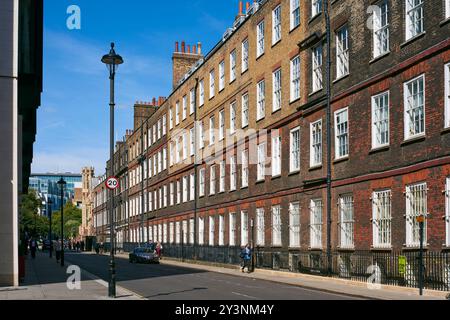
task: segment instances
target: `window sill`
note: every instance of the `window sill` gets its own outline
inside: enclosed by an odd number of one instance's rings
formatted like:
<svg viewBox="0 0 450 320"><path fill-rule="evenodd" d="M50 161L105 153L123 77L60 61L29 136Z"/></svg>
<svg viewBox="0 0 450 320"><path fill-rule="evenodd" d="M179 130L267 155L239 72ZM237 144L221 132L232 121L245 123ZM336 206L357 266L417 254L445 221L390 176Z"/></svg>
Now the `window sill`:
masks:
<svg viewBox="0 0 450 320"><path fill-rule="evenodd" d="M346 157L339 158L334 160L333 163L336 164L342 162L347 161L349 160L349 156L344 156Z"/></svg>
<svg viewBox="0 0 450 320"><path fill-rule="evenodd" d="M241 71L241 76L245 74L246 72L247 74L248 68L245 70Z"/></svg>
<svg viewBox="0 0 450 320"><path fill-rule="evenodd" d="M321 247L308 247L308 250L311 251L321 251L324 249Z"/></svg>
<svg viewBox="0 0 450 320"><path fill-rule="evenodd" d="M425 36L426 32L424 30L423 32L411 38L400 44L400 46L401 48L408 45L409 44L413 42L418 39L423 38L421 37Z"/></svg>
<svg viewBox="0 0 450 320"><path fill-rule="evenodd" d="M390 146L388 145L384 145L386 146L382 146L373 148L369 151L369 155L372 154L374 154L380 152L386 151L390 149Z"/></svg>
<svg viewBox="0 0 450 320"><path fill-rule="evenodd" d="M420 250L420 246L406 246L406 244L403 244L402 250L405 251L416 251ZM424 244L423 249L424 250L428 250L428 244Z"/></svg>
<svg viewBox="0 0 450 320"><path fill-rule="evenodd" d="M248 127L248 123L247 125L240 127L243 129L247 128Z"/></svg>
<svg viewBox="0 0 450 320"><path fill-rule="evenodd" d="M281 249L284 247L281 245L271 245L270 248L275 249Z"/></svg>
<svg viewBox="0 0 450 320"><path fill-rule="evenodd" d="M281 111L281 107L276 110L273 110L272 113L272 115Z"/></svg>
<svg viewBox="0 0 450 320"><path fill-rule="evenodd" d="M320 12L310 18L308 21L308 24L312 23L312 22L318 18L322 13L323 12Z"/></svg>
<svg viewBox="0 0 450 320"><path fill-rule="evenodd" d="M257 184L261 184L265 182L265 179L260 179L262 180L258 180L254 183Z"/></svg>
<svg viewBox="0 0 450 320"><path fill-rule="evenodd" d="M301 24L299 22L299 24L295 26L292 28L290 28L289 34L290 34L300 27Z"/></svg>
<svg viewBox="0 0 450 320"><path fill-rule="evenodd" d="M273 176L272 175L271 180L275 180L281 178L281 174L277 174L279 175Z"/></svg>
<svg viewBox="0 0 450 320"><path fill-rule="evenodd" d="M219 94L223 92L221 91L224 91L225 88L219 89L219 93L218 91Z"/></svg>
<svg viewBox="0 0 450 320"><path fill-rule="evenodd" d="M236 80L236 78L235 78L229 82L229 85L233 84Z"/></svg>
<svg viewBox="0 0 450 320"><path fill-rule="evenodd" d="M264 52L262 53L256 57L256 61L257 61L262 57L264 56Z"/></svg>
<svg viewBox="0 0 450 320"><path fill-rule="evenodd" d="M278 44L281 42L281 38L279 39L274 43L272 43L271 47L272 49Z"/></svg>
<svg viewBox="0 0 450 320"><path fill-rule="evenodd" d="M213 97L209 97L209 101L212 101L210 100L214 99L215 96L211 96Z"/></svg>
<svg viewBox="0 0 450 320"><path fill-rule="evenodd" d="M256 123L260 122L266 118L264 117L261 118L256 120Z"/></svg>
<svg viewBox="0 0 450 320"><path fill-rule="evenodd" d="M374 63L389 55L390 53L390 51L388 51L378 56L373 58L373 59L369 61L369 65L370 64Z"/></svg>
<svg viewBox="0 0 450 320"><path fill-rule="evenodd" d="M241 189L242 190L248 189L248 186L242 186Z"/></svg>
<svg viewBox="0 0 450 320"><path fill-rule="evenodd" d="M310 171L314 171L322 168L324 166L321 164L317 165L315 165L310 167L309 170Z"/></svg>
<svg viewBox="0 0 450 320"><path fill-rule="evenodd" d="M344 75L339 77L340 78L336 78L332 83L334 84L340 81L341 80L342 80L350 76L350 73L348 73Z"/></svg>
<svg viewBox="0 0 450 320"><path fill-rule="evenodd" d="M409 138L401 143L401 146L404 146L418 142L424 141L426 137L423 133L422 135L417 136L410 138Z"/></svg>
<svg viewBox="0 0 450 320"><path fill-rule="evenodd" d="M299 101L301 97L297 97L299 98L295 98L294 100L290 100L289 104L291 105Z"/></svg>
<svg viewBox="0 0 450 320"><path fill-rule="evenodd" d="M309 95L308 93L308 97L310 97L322 91L324 89L322 88L320 89L319 89L310 93Z"/></svg>
<svg viewBox="0 0 450 320"><path fill-rule="evenodd" d="M298 175L300 172L299 168L298 170L294 170L289 172L288 176Z"/></svg>
<svg viewBox="0 0 450 320"><path fill-rule="evenodd" d="M442 246L442 250L447 251L449 251L450 249L450 245L444 244Z"/></svg>
<svg viewBox="0 0 450 320"><path fill-rule="evenodd" d="M447 134L450 133L450 127L446 127L448 128L444 128L442 131L441 129L441 135Z"/></svg>
<svg viewBox="0 0 450 320"><path fill-rule="evenodd" d="M439 23L440 27L441 27L447 24L448 23L450 23L450 17L446 18L446 19Z"/></svg>
<svg viewBox="0 0 450 320"><path fill-rule="evenodd" d="M373 251L381 252L386 251L391 251L393 250L392 247L376 247L372 246L370 250Z"/></svg>
<svg viewBox="0 0 450 320"><path fill-rule="evenodd" d="M338 246L337 249L338 251L347 252L354 252L355 250L355 248L353 247L342 247Z"/></svg>

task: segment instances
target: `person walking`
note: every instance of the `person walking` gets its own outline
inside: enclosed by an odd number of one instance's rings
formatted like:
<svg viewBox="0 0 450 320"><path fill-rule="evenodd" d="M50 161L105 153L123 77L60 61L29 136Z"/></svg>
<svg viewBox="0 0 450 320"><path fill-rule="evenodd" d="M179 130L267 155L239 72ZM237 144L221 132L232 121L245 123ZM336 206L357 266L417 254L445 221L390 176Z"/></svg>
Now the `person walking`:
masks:
<svg viewBox="0 0 450 320"><path fill-rule="evenodd" d="M249 244L247 244L242 250L240 256L242 260L241 265L241 272L245 272L249 273L251 268L252 251Z"/></svg>
<svg viewBox="0 0 450 320"><path fill-rule="evenodd" d="M157 256L161 259L162 257L161 258L162 250L162 246L160 242L158 241L156 245L156 252Z"/></svg>
<svg viewBox="0 0 450 320"><path fill-rule="evenodd" d="M31 255L32 259L35 259L36 256L37 244L36 240L33 238L31 238L30 243L30 247Z"/></svg>
<svg viewBox="0 0 450 320"><path fill-rule="evenodd" d="M54 245L56 257L56 261L58 264L61 258L61 254L62 248L60 240L57 238L58 239L54 240Z"/></svg>

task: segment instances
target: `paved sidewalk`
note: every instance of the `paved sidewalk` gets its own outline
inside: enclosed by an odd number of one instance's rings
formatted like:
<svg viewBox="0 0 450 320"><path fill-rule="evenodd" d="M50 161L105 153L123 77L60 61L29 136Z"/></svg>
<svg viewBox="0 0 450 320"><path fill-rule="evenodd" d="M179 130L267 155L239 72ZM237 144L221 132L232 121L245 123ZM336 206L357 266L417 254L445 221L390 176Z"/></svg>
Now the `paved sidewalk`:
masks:
<svg viewBox="0 0 450 320"><path fill-rule="evenodd" d="M67 286L66 282L70 274L66 274L67 268L72 264L66 259L65 267L61 267L56 261L55 256L51 260L47 253L42 253L38 252L35 261L28 255L25 261L26 270L24 282L19 287L3 288L0 287L0 300L109 300L107 284L105 281L101 280L85 271L81 269L81 290L70 290ZM115 300L138 300L142 298L132 292L118 286L116 289L117 297Z"/></svg>
<svg viewBox="0 0 450 320"><path fill-rule="evenodd" d="M164 257L161 261L161 264L173 265L198 269L238 276L264 280L298 286L311 289L315 289L328 292L344 294L372 299L391 300L445 300L449 292L444 292L429 290L424 290L424 296L419 296L419 290L415 288L382 285L381 289L369 289L366 283L341 279L331 278L295 273L260 269L256 269L254 273L248 274L241 272L239 266L218 266L196 263L191 263L181 262L178 260Z"/></svg>

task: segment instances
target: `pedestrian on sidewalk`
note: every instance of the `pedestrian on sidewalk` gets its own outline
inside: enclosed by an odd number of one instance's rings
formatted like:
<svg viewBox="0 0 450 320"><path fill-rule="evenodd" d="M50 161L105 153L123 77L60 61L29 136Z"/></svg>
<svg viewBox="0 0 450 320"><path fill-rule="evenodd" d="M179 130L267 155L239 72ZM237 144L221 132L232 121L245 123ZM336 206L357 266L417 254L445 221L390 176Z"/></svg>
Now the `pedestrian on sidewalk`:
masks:
<svg viewBox="0 0 450 320"><path fill-rule="evenodd" d="M241 263L241 272L244 272L249 273L251 269L252 250L251 249L249 244L247 244L242 250L240 256L242 260Z"/></svg>
<svg viewBox="0 0 450 320"><path fill-rule="evenodd" d="M36 240L33 238L31 238L30 242L30 246L31 256L34 260L36 256L37 244Z"/></svg>
<svg viewBox="0 0 450 320"><path fill-rule="evenodd" d="M156 252L157 256L161 259L162 247L161 243L158 241L156 245Z"/></svg>
<svg viewBox="0 0 450 320"><path fill-rule="evenodd" d="M61 256L62 247L61 244L60 240L57 237L56 239L54 245L56 256L56 262L59 263Z"/></svg>

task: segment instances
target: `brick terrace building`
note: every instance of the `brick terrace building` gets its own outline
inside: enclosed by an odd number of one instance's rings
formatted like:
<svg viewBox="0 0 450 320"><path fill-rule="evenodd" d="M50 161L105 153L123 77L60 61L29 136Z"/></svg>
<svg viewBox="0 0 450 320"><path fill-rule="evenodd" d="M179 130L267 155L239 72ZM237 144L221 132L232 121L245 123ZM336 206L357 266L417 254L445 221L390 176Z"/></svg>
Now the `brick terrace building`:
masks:
<svg viewBox="0 0 450 320"><path fill-rule="evenodd" d="M426 250L443 251L450 249L450 46L449 31L450 1L360 0L331 1L329 8L331 15L331 177L331 220L327 219L327 98L326 81L327 41L322 0L268 0L247 4L245 12L241 9L232 28L225 33L222 40L204 57L200 45L192 47L177 43L173 59L173 90L169 97L135 105L134 131L127 134L124 144L124 159L117 171L123 186L119 192L118 241L132 243L150 240L163 242L167 248L188 245L230 248L253 242L262 252L281 253L292 263L291 255L303 252L321 252L327 249L327 232L329 227L331 249L338 252L371 251L416 251L420 243L416 216L426 214ZM105 206L99 200L94 210L100 218ZM98 196L104 200L103 185L98 185ZM104 233L101 225L97 224L97 231Z"/></svg>

